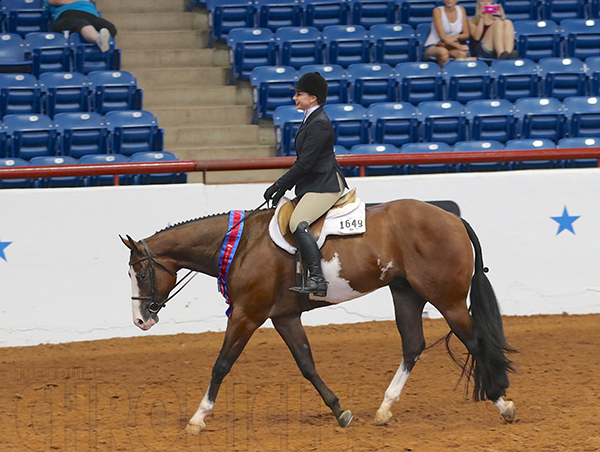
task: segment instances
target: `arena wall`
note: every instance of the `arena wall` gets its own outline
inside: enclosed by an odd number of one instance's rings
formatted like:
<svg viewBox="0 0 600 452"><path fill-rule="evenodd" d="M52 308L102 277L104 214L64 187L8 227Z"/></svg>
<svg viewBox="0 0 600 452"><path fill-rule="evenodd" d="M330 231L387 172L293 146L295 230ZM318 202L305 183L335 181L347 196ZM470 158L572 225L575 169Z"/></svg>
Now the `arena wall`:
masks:
<svg viewBox="0 0 600 452"><path fill-rule="evenodd" d="M144 186L32 190L4 190L0 195L0 346L17 346L156 334L193 333L225 330L225 302L218 292L216 279L200 275L176 297L160 315L160 323L145 333L132 324L129 279L127 273L129 252L119 239L119 234L141 239L171 224L232 209L252 209L260 204L267 184L217 185L188 184L167 186ZM367 178L350 179L349 183L367 204L401 198L454 201L478 234L483 247L485 265L491 269L488 275L494 286L505 315L600 313L600 212L595 199L600 190L600 169L579 169ZM304 314L304 324L315 325L394 319L391 298L386 288L362 298ZM432 317L440 316L429 304L424 315Z"/></svg>

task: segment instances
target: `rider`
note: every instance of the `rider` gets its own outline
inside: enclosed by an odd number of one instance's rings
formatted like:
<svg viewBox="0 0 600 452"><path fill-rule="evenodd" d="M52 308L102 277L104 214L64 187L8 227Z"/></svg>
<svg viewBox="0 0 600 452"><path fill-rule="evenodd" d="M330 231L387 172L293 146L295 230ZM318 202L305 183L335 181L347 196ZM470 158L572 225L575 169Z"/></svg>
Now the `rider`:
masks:
<svg viewBox="0 0 600 452"><path fill-rule="evenodd" d="M276 205L287 190L295 186L295 192L299 200L289 221L289 227L299 250L304 268L308 270L309 276L303 287L294 287L290 289L302 293L312 293L323 298L327 293L327 282L324 277L321 266L321 254L309 225L328 211L342 195L347 185L340 166L335 157L334 151L335 133L329 118L324 110L323 105L326 101L328 89L327 81L317 72L304 74L298 81L297 85L291 89L296 92L293 98L297 109L304 111L304 119L295 136L296 161L290 169L265 191L264 198Z"/></svg>

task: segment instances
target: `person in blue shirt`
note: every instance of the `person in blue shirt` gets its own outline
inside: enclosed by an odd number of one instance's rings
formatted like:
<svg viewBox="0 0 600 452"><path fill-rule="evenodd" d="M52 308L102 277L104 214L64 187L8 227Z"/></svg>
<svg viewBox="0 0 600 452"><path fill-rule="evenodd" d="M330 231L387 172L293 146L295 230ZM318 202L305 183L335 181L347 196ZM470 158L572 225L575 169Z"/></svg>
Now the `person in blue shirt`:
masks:
<svg viewBox="0 0 600 452"><path fill-rule="evenodd" d="M103 53L109 50L109 40L110 36L116 36L117 32L116 27L112 23L105 19L101 18L93 3L87 0L44 0L46 6L52 15L54 20L54 32L61 32L68 31L71 33L79 33L85 42L96 43Z"/></svg>

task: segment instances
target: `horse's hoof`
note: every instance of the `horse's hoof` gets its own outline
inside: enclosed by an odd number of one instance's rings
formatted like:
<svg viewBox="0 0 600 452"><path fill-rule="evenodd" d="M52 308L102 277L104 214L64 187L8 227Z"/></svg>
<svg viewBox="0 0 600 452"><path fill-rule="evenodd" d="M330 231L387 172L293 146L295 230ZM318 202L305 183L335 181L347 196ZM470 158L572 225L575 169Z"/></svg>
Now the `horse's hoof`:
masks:
<svg viewBox="0 0 600 452"><path fill-rule="evenodd" d="M200 435L203 430L205 429L205 425L199 425L188 423L188 424L185 429L186 433L192 435Z"/></svg>
<svg viewBox="0 0 600 452"><path fill-rule="evenodd" d="M380 410L377 411L375 418L375 424L378 425L384 425L388 423L392 417L393 416L391 412L389 411L384 411L380 409Z"/></svg>
<svg viewBox="0 0 600 452"><path fill-rule="evenodd" d="M503 417L507 422L511 423L515 420L516 412L516 408L515 404L511 401L507 403L505 410L501 413Z"/></svg>
<svg viewBox="0 0 600 452"><path fill-rule="evenodd" d="M346 410L337 418L339 426L343 428L347 428L352 420L353 416L350 410Z"/></svg>

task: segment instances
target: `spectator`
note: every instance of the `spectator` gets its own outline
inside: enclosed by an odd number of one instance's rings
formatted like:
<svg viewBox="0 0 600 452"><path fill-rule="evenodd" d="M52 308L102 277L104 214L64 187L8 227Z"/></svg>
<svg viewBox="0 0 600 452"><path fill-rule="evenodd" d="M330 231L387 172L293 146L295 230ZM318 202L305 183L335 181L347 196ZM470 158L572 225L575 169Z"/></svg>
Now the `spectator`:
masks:
<svg viewBox="0 0 600 452"><path fill-rule="evenodd" d="M424 45L424 59L432 57L437 59L439 65L442 67L448 62L451 57L457 60L465 60L468 56L469 47L465 43L469 36L469 32L466 15L464 8L456 5L458 0L444 0L444 6L436 7L433 11L432 23L429 35Z"/></svg>
<svg viewBox="0 0 600 452"><path fill-rule="evenodd" d="M101 51L105 52L109 50L109 39L112 34L113 38L117 33L116 27L110 22L101 18L93 3L87 0L44 0L46 6L52 15L54 20L54 32L61 32L68 31L71 33L79 33L86 42L97 44Z"/></svg>
<svg viewBox="0 0 600 452"><path fill-rule="evenodd" d="M475 15L468 21L471 38L471 48L474 56L480 58L514 59L519 58L519 54L514 48L514 30L513 23L507 19L505 13L501 4L494 4L492 0L478 0Z"/></svg>

